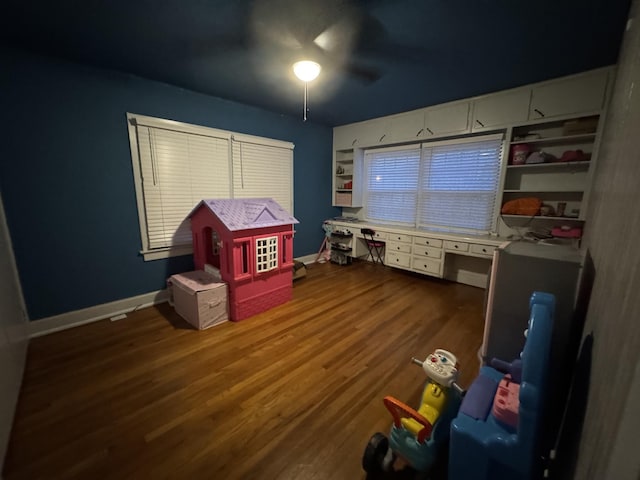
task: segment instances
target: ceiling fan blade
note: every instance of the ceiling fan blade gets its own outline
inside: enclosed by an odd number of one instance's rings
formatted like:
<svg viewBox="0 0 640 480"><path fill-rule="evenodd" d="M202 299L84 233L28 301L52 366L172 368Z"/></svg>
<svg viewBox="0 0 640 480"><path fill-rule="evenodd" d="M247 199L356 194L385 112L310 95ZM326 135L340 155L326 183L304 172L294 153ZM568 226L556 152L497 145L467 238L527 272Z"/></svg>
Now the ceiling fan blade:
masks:
<svg viewBox="0 0 640 480"><path fill-rule="evenodd" d="M365 66L353 61L348 61L343 65L339 68L344 71L350 75L367 84L374 83L382 77L382 73L377 69L373 67Z"/></svg>

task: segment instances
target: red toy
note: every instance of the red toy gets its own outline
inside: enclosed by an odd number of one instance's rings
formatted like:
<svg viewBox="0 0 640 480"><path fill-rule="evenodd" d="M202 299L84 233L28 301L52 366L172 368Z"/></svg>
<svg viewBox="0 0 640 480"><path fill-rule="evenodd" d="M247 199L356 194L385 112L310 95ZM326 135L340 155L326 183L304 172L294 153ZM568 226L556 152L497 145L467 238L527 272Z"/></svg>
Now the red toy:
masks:
<svg viewBox="0 0 640 480"><path fill-rule="evenodd" d="M203 200L190 212L195 270L204 270L207 264L219 269L221 278L229 286L229 313L232 320L239 321L289 301L292 295L293 239L293 224L300 223L271 198L251 199L219 199Z"/></svg>

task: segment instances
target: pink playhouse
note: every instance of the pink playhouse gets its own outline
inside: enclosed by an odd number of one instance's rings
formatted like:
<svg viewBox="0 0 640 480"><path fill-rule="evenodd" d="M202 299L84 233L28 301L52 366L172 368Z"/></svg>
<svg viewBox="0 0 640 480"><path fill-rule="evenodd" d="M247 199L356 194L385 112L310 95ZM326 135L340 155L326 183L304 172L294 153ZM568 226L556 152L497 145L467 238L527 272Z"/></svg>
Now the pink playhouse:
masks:
<svg viewBox="0 0 640 480"><path fill-rule="evenodd" d="M292 295L293 239L293 224L300 223L275 201L268 198L246 199L216 199L202 200L193 210L190 215L193 240L195 270L204 270L207 264L219 269L222 280L229 285L229 313L232 320L239 321L289 301Z"/></svg>

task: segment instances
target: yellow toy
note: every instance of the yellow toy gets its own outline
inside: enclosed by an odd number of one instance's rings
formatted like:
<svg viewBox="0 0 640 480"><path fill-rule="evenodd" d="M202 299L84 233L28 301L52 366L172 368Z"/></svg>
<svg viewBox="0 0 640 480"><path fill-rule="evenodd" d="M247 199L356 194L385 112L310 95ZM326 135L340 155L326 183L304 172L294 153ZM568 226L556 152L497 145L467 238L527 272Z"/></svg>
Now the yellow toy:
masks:
<svg viewBox="0 0 640 480"><path fill-rule="evenodd" d="M374 434L368 444L363 457L363 468L369 473L392 470L396 457L400 457L418 472L427 472L433 465L441 447L445 445L449 437L449 427L459 408L463 391L455 382L458 378L457 359L452 353L442 349L438 349L423 361L413 358L412 362L421 366L429 378L422 395L420 405L416 410L390 395L382 400L394 419L388 439L381 433Z"/></svg>

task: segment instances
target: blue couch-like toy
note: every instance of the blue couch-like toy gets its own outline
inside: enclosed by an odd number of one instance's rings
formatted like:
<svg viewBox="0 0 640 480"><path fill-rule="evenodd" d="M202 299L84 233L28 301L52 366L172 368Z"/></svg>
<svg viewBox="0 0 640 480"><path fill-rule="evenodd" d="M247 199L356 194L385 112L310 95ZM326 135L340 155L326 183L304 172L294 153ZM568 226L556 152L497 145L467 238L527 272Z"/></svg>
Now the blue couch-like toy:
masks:
<svg viewBox="0 0 640 480"><path fill-rule="evenodd" d="M555 304L555 296L535 291L530 300L530 315L527 339L519 362L512 363L513 375L505 378L505 374L490 366L483 366L479 375L468 390L457 416L451 423L449 466L449 480L527 480L541 477L542 470L540 432L544 420L546 391ZM496 412L495 399L503 384L519 392L511 404L511 417Z"/></svg>

